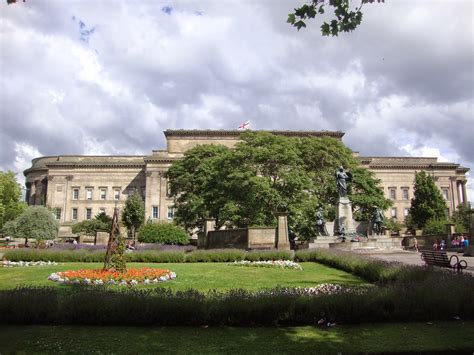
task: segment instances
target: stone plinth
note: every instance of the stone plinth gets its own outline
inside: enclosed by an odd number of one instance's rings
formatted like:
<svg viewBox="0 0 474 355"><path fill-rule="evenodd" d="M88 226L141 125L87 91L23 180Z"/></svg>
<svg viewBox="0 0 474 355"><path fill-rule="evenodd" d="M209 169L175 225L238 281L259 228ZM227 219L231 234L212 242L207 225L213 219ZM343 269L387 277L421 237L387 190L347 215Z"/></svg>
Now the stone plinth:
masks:
<svg viewBox="0 0 474 355"><path fill-rule="evenodd" d="M290 246L288 232L288 228L287 219L288 213L286 212L276 212L273 214L277 217L278 223L277 222L276 238L275 245L278 250L290 250Z"/></svg>
<svg viewBox="0 0 474 355"><path fill-rule="evenodd" d="M334 235L338 234L341 225L343 225L346 233L354 233L355 231L353 223L352 208L352 204L348 198L340 198L338 203L336 207L336 222L334 227L335 231Z"/></svg>
<svg viewBox="0 0 474 355"><path fill-rule="evenodd" d="M96 233L95 244L98 245L106 245L108 244L109 234L110 233L104 232L98 232Z"/></svg>

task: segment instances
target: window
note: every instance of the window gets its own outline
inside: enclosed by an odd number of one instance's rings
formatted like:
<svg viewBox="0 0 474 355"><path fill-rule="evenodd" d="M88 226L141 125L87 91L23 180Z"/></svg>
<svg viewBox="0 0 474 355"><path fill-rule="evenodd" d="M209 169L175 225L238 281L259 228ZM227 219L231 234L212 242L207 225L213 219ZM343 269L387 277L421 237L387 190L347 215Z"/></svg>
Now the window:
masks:
<svg viewBox="0 0 474 355"><path fill-rule="evenodd" d="M396 192L395 188L391 188L390 190L389 188L389 195L391 200L395 200L396 198Z"/></svg>
<svg viewBox="0 0 474 355"><path fill-rule="evenodd" d="M403 200L408 200L409 198L409 190L406 188L402 190L403 198Z"/></svg>
<svg viewBox="0 0 474 355"><path fill-rule="evenodd" d="M106 200L107 190L107 188L101 188L100 191L100 200Z"/></svg>
<svg viewBox="0 0 474 355"><path fill-rule="evenodd" d="M62 219L61 218L61 208L56 208L55 211L55 218L58 220Z"/></svg>
<svg viewBox="0 0 474 355"><path fill-rule="evenodd" d="M72 211L72 220L77 220L78 218L78 210L77 208L73 208Z"/></svg>
<svg viewBox="0 0 474 355"><path fill-rule="evenodd" d="M170 206L168 208L167 214L167 218L169 219L173 219L174 217L174 208Z"/></svg>
<svg viewBox="0 0 474 355"><path fill-rule="evenodd" d="M152 218L154 219L158 219L159 217L159 213L158 206L153 206L152 209Z"/></svg>
<svg viewBox="0 0 474 355"><path fill-rule="evenodd" d="M92 219L92 209L90 208L86 208L86 219L88 220Z"/></svg>
<svg viewBox="0 0 474 355"><path fill-rule="evenodd" d="M392 218L396 218L397 216L397 208L392 208L391 211L391 216Z"/></svg>
<svg viewBox="0 0 474 355"><path fill-rule="evenodd" d="M449 200L449 189L447 188L443 188L442 190L442 194L445 200Z"/></svg>
<svg viewBox="0 0 474 355"><path fill-rule="evenodd" d="M120 188L115 188L114 191L114 200L118 201L120 198Z"/></svg>
<svg viewBox="0 0 474 355"><path fill-rule="evenodd" d="M79 198L79 188L73 188L73 200L78 200Z"/></svg>
<svg viewBox="0 0 474 355"><path fill-rule="evenodd" d="M404 217L407 217L409 215L409 211L410 209L409 208L405 208L404 211Z"/></svg>
<svg viewBox="0 0 474 355"><path fill-rule="evenodd" d="M88 200L92 200L92 188L87 188L86 191L86 199Z"/></svg>

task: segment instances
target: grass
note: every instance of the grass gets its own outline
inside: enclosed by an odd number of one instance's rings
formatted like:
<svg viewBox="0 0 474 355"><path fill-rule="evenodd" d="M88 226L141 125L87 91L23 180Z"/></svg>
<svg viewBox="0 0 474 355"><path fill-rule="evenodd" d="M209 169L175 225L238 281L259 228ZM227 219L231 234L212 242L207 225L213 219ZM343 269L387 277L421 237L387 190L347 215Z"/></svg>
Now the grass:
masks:
<svg viewBox="0 0 474 355"><path fill-rule="evenodd" d="M200 327L96 327L74 326L12 326L0 327L0 344L2 344L2 353L15 353L20 354L65 352L73 354L92 353L137 353L198 354L233 353L258 354L276 353L280 354L307 353L377 353L436 352L471 353L474 349L474 322L459 322L368 324L354 326L342 325L329 328L317 328L312 326L272 328Z"/></svg>
<svg viewBox="0 0 474 355"><path fill-rule="evenodd" d="M177 279L159 285L176 290L183 290L191 288L202 291L211 289L222 290L241 288L249 290L256 290L264 288L272 288L277 286L292 287L311 287L323 283L336 283L350 285L359 285L367 283L360 278L343 271L312 262L302 263L303 270L298 270L231 266L226 263L167 263L163 264L131 263L127 264L128 268L150 267L168 269L177 273ZM0 290L14 288L18 285L45 286L52 286L60 288L66 288L71 286L55 283L46 279L53 272L69 270L102 268L103 264L99 263L65 263L53 266L16 267L10 268L0 268ZM156 287L156 285L139 286L149 288Z"/></svg>

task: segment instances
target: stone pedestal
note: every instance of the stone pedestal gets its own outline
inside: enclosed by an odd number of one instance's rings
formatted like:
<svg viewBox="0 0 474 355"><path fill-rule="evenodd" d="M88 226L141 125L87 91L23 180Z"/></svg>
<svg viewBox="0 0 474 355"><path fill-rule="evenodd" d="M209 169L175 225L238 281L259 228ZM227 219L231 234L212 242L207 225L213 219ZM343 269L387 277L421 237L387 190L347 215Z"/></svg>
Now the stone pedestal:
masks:
<svg viewBox="0 0 474 355"><path fill-rule="evenodd" d="M213 218L205 218L204 221L204 240L202 244L203 244L205 248L209 248L209 240L208 233L215 230L215 219Z"/></svg>
<svg viewBox="0 0 474 355"><path fill-rule="evenodd" d="M340 229L340 226L344 226L346 233L354 233L355 229L353 223L352 208L352 204L348 198L340 198L338 203L336 207L336 222L334 228L335 232L334 234L336 235Z"/></svg>
<svg viewBox="0 0 474 355"><path fill-rule="evenodd" d="M445 224L445 228L447 237L447 241L448 245L451 245L452 237L455 232L455 224L450 223L446 223L448 224Z"/></svg>
<svg viewBox="0 0 474 355"><path fill-rule="evenodd" d="M290 246L288 232L288 228L287 219L288 213L286 212L275 212L274 215L276 216L278 221L277 225L276 236L275 247L279 250L290 250Z"/></svg>

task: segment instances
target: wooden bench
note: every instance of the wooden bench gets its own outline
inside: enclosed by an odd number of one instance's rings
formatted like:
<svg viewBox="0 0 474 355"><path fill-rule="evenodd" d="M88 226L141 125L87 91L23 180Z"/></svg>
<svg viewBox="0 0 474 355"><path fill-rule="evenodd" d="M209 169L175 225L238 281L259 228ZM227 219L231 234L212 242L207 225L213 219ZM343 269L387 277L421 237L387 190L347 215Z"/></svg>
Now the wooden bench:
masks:
<svg viewBox="0 0 474 355"><path fill-rule="evenodd" d="M425 262L427 266L433 266L449 268L455 270L453 271L462 272L462 270L467 268L467 262L464 260L459 260L458 255L452 255L449 259L446 251L432 250L423 250L421 254L421 259Z"/></svg>

